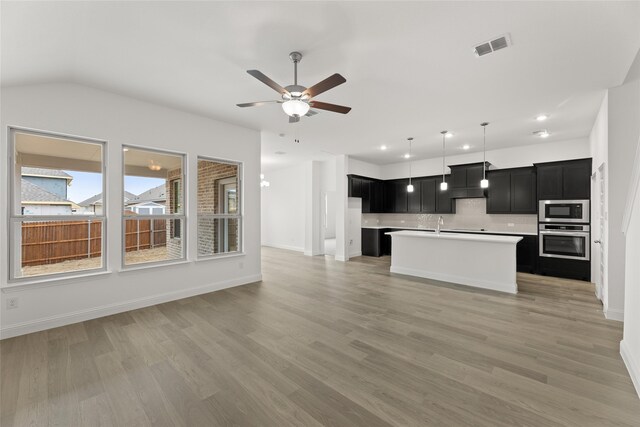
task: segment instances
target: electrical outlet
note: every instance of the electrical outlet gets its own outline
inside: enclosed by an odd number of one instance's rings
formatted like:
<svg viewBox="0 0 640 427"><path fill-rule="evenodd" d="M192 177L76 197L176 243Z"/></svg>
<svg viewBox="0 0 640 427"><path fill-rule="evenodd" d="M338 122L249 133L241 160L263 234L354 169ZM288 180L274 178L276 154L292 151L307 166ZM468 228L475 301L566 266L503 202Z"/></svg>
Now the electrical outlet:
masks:
<svg viewBox="0 0 640 427"><path fill-rule="evenodd" d="M350 247L352 244L353 246L353 242L352 238L349 242Z"/></svg>
<svg viewBox="0 0 640 427"><path fill-rule="evenodd" d="M9 309L15 309L19 307L19 299L18 297L14 297L12 298L8 298L6 304L6 308Z"/></svg>

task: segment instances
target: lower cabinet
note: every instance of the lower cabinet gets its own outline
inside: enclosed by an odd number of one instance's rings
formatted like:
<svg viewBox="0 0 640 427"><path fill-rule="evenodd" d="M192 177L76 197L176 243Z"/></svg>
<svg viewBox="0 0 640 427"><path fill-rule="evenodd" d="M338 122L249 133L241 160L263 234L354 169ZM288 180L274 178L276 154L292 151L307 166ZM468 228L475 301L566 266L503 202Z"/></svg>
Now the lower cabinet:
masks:
<svg viewBox="0 0 640 427"><path fill-rule="evenodd" d="M538 248L538 237L534 235L534 236L525 235L521 241L517 245L517 271L520 272L531 273L533 274L537 272Z"/></svg>
<svg viewBox="0 0 640 427"><path fill-rule="evenodd" d="M587 281L591 281L591 265L589 261L544 257L538 257L538 273L542 275Z"/></svg>
<svg viewBox="0 0 640 427"><path fill-rule="evenodd" d="M374 229L362 228L361 237L361 250L363 256L371 256L378 257L383 255L381 249L382 249L381 234L379 229Z"/></svg>

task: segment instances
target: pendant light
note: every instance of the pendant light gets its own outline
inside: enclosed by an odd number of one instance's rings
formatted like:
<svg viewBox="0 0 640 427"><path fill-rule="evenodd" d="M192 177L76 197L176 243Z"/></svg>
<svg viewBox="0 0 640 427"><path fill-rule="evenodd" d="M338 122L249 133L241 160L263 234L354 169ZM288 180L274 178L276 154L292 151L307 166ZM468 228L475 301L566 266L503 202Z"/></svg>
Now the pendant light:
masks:
<svg viewBox="0 0 640 427"><path fill-rule="evenodd" d="M480 183L480 187L483 188L488 188L489 186L489 182L486 178L486 126L490 124L488 122L484 122L480 124L483 128L483 178Z"/></svg>
<svg viewBox="0 0 640 427"><path fill-rule="evenodd" d="M442 191L446 191L448 187L448 185L445 179L445 139L448 132L447 130L443 130L445 131L441 131L442 137L442 181L440 184L440 190Z"/></svg>
<svg viewBox="0 0 640 427"><path fill-rule="evenodd" d="M412 193L414 191L414 187L411 182L412 174L411 168L412 164L411 158L412 150L411 151L413 137L409 137L408 139L409 145L409 183L407 186L407 191L408 193Z"/></svg>

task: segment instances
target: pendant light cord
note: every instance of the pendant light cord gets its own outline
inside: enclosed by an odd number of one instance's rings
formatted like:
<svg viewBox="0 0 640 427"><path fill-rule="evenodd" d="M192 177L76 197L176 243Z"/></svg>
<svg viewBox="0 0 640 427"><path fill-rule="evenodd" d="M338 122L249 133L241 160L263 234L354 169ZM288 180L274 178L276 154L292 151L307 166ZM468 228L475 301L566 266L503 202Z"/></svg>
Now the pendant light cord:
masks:
<svg viewBox="0 0 640 427"><path fill-rule="evenodd" d="M445 182L445 138L448 131L443 131L441 132L443 140L442 145L443 148L442 153L442 181Z"/></svg>
<svg viewBox="0 0 640 427"><path fill-rule="evenodd" d="M484 122L480 124L483 128L483 180L486 180L486 126L490 123L486 122Z"/></svg>
<svg viewBox="0 0 640 427"><path fill-rule="evenodd" d="M408 138L409 142L409 185L411 185L412 171L412 159L411 161L412 153L412 139L414 138Z"/></svg>

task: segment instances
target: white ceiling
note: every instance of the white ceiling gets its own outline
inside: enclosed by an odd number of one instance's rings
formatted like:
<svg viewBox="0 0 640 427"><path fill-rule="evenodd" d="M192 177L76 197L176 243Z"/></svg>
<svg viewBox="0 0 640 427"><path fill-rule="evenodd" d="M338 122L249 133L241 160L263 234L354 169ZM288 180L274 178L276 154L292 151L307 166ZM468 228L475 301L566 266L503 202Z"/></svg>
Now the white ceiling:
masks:
<svg viewBox="0 0 640 427"><path fill-rule="evenodd" d="M363 160L381 164L398 162L407 148L406 137L413 136L415 158L439 157L441 146L440 131L447 128L456 135L446 142L451 154L466 142L476 151L481 147L481 121L488 121L488 149L584 137L590 132L604 89L621 84L640 44L640 2L171 2L2 2L2 86L57 81L73 81L262 130L264 170L304 160L328 158L328 153L353 155ZM244 72L255 67L282 85L292 84L292 67L287 54L295 49L305 54L299 68L299 82L307 87L338 71L348 82L318 96L318 100L351 106L353 110L346 115L324 112L291 126L278 105L241 109L235 103L276 99L278 94ZM510 33L514 46L479 59L473 55L472 46L504 33ZM545 141L531 136L532 132L546 127L553 135ZM551 114L544 126L533 119L539 113ZM382 143L390 147L385 153L377 149Z"/></svg>

